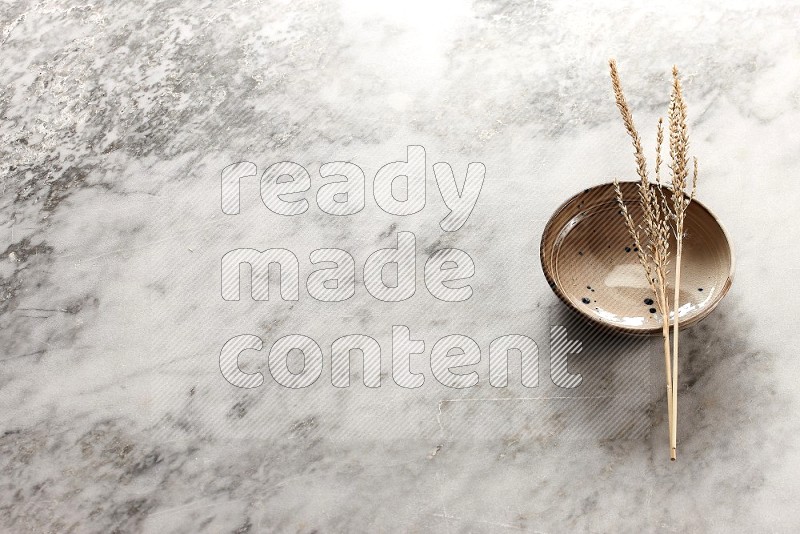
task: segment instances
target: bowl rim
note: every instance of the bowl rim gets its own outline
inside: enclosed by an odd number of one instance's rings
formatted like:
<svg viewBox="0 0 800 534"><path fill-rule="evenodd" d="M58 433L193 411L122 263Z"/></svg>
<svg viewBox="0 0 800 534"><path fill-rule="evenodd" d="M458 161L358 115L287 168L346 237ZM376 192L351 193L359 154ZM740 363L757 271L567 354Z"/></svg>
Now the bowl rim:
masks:
<svg viewBox="0 0 800 534"><path fill-rule="evenodd" d="M556 282L545 260L545 241L548 235L552 232L555 219L579 197L598 189L612 188L615 182L605 182L584 189L574 194L559 205L549 218L542 232L539 247L540 265L549 286L559 299L571 309L594 324L608 329L614 332L627 334L635 336L650 336L662 333L662 327L640 328L631 328L603 321L572 303ZM733 282L735 271L736 261L734 247L729 233L717 216L704 204L695 198L691 201L705 211L717 224L721 230L730 251L730 267L724 284L719 294L712 303L692 317L681 321L681 326L692 326L706 317L716 308L728 293ZM640 180L626 180L619 183L627 183L638 184ZM674 323L670 322L671 331ZM660 185L650 182L654 185Z"/></svg>

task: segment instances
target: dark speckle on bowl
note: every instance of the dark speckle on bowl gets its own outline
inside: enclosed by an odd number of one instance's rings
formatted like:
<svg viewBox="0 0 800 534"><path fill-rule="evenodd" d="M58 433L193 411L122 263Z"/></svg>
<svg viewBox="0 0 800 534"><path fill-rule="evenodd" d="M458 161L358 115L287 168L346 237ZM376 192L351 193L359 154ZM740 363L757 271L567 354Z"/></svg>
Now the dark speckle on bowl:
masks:
<svg viewBox="0 0 800 534"><path fill-rule="evenodd" d="M645 298L647 299L644 299L644 303L649 306L654 304L654 303L653 299L649 298Z"/></svg>
<svg viewBox="0 0 800 534"><path fill-rule="evenodd" d="M583 303L586 304L590 304L590 302L591 302L589 298L583 297L582 300Z"/></svg>
<svg viewBox="0 0 800 534"><path fill-rule="evenodd" d="M657 312L656 308L651 308L650 307L649 312L653 314Z"/></svg>

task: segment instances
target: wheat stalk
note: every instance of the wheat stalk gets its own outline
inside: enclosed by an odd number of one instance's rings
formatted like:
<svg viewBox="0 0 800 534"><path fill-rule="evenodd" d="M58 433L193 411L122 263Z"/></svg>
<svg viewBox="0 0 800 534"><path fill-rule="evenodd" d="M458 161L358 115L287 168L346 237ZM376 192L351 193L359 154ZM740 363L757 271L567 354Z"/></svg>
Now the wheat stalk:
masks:
<svg viewBox="0 0 800 534"><path fill-rule="evenodd" d="M694 158L691 194L685 194L689 168L687 155L689 142L686 121L686 107L677 68L673 66L673 81L668 116L670 166L669 164L672 191L671 200L663 192L660 169L662 163L661 150L664 140L663 119L659 119L656 139L655 186L650 181L640 136L633 122L633 117L623 92L616 64L612 58L609 62L611 79L616 102L628 134L632 141L639 179L638 190L638 199L642 209L643 224L637 224L628 211L618 180L614 182L617 201L629 233L634 241L639 261L643 268L662 318L662 335L664 346L670 445L670 458L675 461L677 454L677 413L680 286L680 280L685 216L686 210L696 191L698 164ZM675 277L673 304L674 329L672 350L669 337L670 319L670 305L667 289L670 234L674 234L676 242Z"/></svg>
<svg viewBox="0 0 800 534"><path fill-rule="evenodd" d="M691 192L687 197L685 190L687 186L688 168L688 149L689 141L686 123L686 105L683 97L681 84L677 67L673 66L673 82L669 110L670 152L672 163L670 167L673 196L673 205L676 247L676 259L674 293L675 310L674 315L673 342L673 370L672 375L674 384L672 405L673 417L673 426L677 427L678 358L679 348L679 298L685 214L689 204L694 197L696 190L698 166L697 159L693 159L693 171ZM671 451L675 454L677 437L674 433L671 437Z"/></svg>

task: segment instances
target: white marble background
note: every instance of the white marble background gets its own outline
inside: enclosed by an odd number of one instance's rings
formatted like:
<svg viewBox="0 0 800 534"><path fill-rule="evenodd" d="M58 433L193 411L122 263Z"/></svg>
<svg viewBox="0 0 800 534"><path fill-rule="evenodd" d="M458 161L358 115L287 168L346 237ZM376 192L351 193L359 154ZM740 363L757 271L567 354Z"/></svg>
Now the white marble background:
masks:
<svg viewBox="0 0 800 534"><path fill-rule="evenodd" d="M0 177L0 414L0 530L7 532L617 532L622 531L795 532L800 524L800 403L795 299L799 298L800 5L790 2L478 2L369 1L107 2L9 2L0 6ZM539 235L551 211L573 192L634 170L630 150L610 95L606 60L616 57L645 139L653 140L655 120L666 107L670 66L677 62L684 72L694 150L701 163L700 197L726 224L737 251L736 282L719 310L684 336L679 462L668 463L659 353L618 339L601 367L584 367L586 383L575 391L555 389L547 374L547 326L563 311L544 280L538 261ZM322 306L301 289L299 302L223 302L219 295L219 259L229 249L283 247L297 253L304 281L311 249L344 247L361 266L370 252L391 245L397 231L415 231L420 262L439 247L460 247L476 258L475 296L461 305L438 303L421 287L411 300L395 305L376 302L359 283L354 300ZM382 388L368 391L358 380L346 391L331 387L328 373L308 391L288 391L270 383L249 392L228 385L219 373L218 354L225 339L242 332L260 335L268 346L279 335L306 334L328 351L332 340L345 333L371 334L385 347ZM435 383L423 357L414 364L427 375L420 390L404 390L391 382L388 350L392 324L404 324L429 347L444 334L467 333L485 350L492 339L511 332L532 336L543 355L539 389L525 390L513 375L506 390L488 387L484 357L480 386L456 393ZM408 144L422 144L428 152L428 205L415 216L395 217L378 210L368 193L365 211L346 219L324 215L313 202L322 162L351 159L372 178L380 165L403 158ZM310 211L292 219L277 217L260 204L256 182L242 184L242 214L226 217L219 209L219 170L246 158L263 170L277 160L296 160L313 174ZM469 222L457 233L443 234L437 224L446 212L429 167L446 160L460 176L472 160L486 164L486 184ZM256 352L242 366L266 367ZM624 356L636 346L639 359Z"/></svg>

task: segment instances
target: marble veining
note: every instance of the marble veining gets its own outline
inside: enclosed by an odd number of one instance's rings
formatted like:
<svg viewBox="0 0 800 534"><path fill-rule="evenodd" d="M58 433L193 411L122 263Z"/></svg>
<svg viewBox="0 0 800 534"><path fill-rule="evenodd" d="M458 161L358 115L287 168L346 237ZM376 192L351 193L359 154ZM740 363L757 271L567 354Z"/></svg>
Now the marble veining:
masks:
<svg viewBox="0 0 800 534"><path fill-rule="evenodd" d="M800 172L800 5L796 2L526 2L230 1L11 2L0 5L0 414L0 529L4 532L732 532L795 532L800 522L800 399L796 351L800 339L791 302L798 291ZM606 59L616 56L637 121L651 151L658 114L666 110L670 66L676 62L684 71L693 149L701 162L700 199L723 221L736 249L736 276L731 292L712 315L684 333L681 363L679 462L669 463L661 355L653 342L610 338L572 322L549 288L538 264L539 237L551 212L574 192L633 172L631 151L611 98ZM382 347L381 387L367 389L355 364L349 388L332 387L329 367L307 390L288 390L271 381L251 390L234 388L220 375L219 353L226 340L238 334L257 334L268 348L279 335L303 334L317 341L329 363L331 342L343 334L371 335ZM220 257L237 247L287 248L300 258L300 298L296 301L224 301L220 296ZM275 161L299 162L312 176L309 211L294 217L277 216L260 203L258 180L242 180L240 214L231 217L220 210L220 171L238 160L254 162L260 174ZM381 165L403 159L410 144L426 148L426 206L413 216L392 216L376 206L368 187ZM417 292L403 303L378 302L364 289L362 269L371 252L394 245L399 231L416 235ZM475 260L474 295L463 303L440 302L425 290L422 270L427 257L443 248L462 248ZM321 164L351 160L368 178L365 209L348 217L332 217L315 206ZM311 250L340 247L355 257L356 294L345 302L319 303L305 291ZM431 169L446 161L461 178L471 161L486 167L484 190L464 227L447 233L438 225L447 213ZM451 334L469 335L481 349L478 386L463 391L437 383L425 359L438 339ZM505 389L489 384L489 342L506 334L525 334L540 346L538 388L523 387L513 366ZM391 378L392 325L406 325L426 351L410 364L426 378L420 389L401 388ZM558 387L559 368L550 360L551 325L563 325L585 341L586 351L569 359L569 372L584 376L578 388ZM266 355L250 352L239 360L244 371L266 370Z"/></svg>

